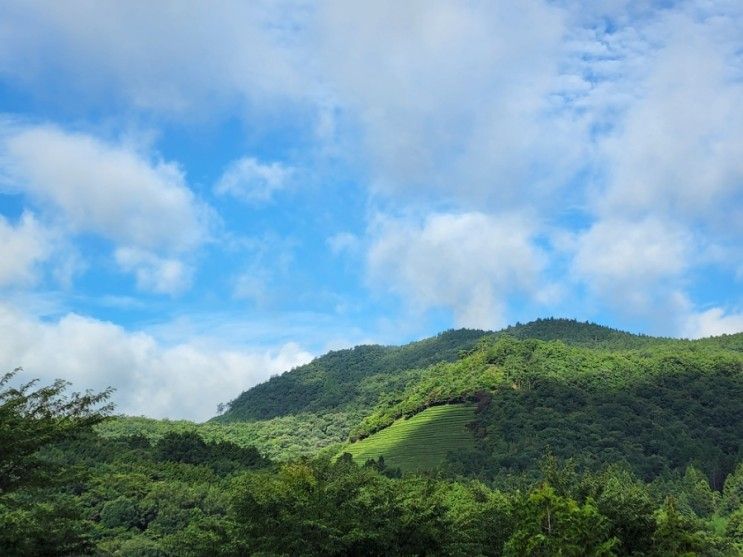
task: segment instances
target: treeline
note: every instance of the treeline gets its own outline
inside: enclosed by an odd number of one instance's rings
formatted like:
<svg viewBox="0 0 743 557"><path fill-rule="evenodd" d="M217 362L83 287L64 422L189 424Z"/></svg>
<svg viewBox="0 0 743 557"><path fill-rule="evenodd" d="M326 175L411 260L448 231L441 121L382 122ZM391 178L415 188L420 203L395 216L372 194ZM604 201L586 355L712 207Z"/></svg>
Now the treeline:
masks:
<svg viewBox="0 0 743 557"><path fill-rule="evenodd" d="M594 473L579 473L572 463L544 457L536 475L518 477L510 488L496 488L480 480L447 478L436 475L403 475L376 461L358 467L346 454L337 459L328 457L273 465L249 451L207 443L191 434L172 434L152 445L141 436L111 440L88 434L46 449L42 459L78 471L56 485L29 487L0 497L0 549L3 555L76 555L83 554L137 556L348 555L546 555L589 556L633 555L654 556L686 555L737 556L743 549L743 465L726 478L722 491L713 490L702 473L694 468L647 483L622 466L611 466Z"/></svg>
<svg viewBox="0 0 743 557"><path fill-rule="evenodd" d="M548 341L559 340L571 345L593 348L617 349L634 349L641 348L650 344L656 344L660 341L676 342L671 339L632 334L627 332L588 322L580 322L574 319L551 318L540 319L524 324L517 323L504 329L496 334L509 336L519 339L532 339Z"/></svg>
<svg viewBox="0 0 743 557"><path fill-rule="evenodd" d="M279 417L264 421L223 423L209 422L199 424L183 420L159 420L141 417L117 416L97 425L96 430L102 437L113 439L135 435L141 435L154 443L169 433L196 433L204 439L213 442L230 442L242 447L253 446L270 459L285 461L316 454L319 450L336 445L347 439L351 428L358 423L362 416L354 413L335 412L322 414L306 413Z"/></svg>

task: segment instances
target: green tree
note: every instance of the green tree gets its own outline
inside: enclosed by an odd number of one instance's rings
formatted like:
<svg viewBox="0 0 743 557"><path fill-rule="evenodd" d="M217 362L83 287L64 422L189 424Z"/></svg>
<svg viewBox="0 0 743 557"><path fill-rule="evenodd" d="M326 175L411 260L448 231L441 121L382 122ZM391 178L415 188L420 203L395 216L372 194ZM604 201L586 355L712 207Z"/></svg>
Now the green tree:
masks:
<svg viewBox="0 0 743 557"><path fill-rule="evenodd" d="M619 540L618 550L623 554L642 554L648 552L652 544L652 537L655 527L654 506L647 488L628 473L617 471L601 478L601 487L596 502L599 511L608 518L609 522L610 533Z"/></svg>
<svg viewBox="0 0 743 557"><path fill-rule="evenodd" d="M721 505L721 509L723 513L730 513L735 511L743 506L743 462L737 466L737 468L725 479Z"/></svg>
<svg viewBox="0 0 743 557"><path fill-rule="evenodd" d="M666 500L664 506L656 512L656 520L657 524L653 538L655 554L659 556L673 555L680 556L692 556L704 550L706 546L704 538L698 533L691 519L678 511L675 498L668 496Z"/></svg>
<svg viewBox="0 0 743 557"><path fill-rule="evenodd" d="M112 404L104 404L113 392L110 388L96 394L91 392L64 394L70 383L59 379L49 386L37 387L38 380L33 380L17 387L11 387L10 383L22 368L17 369L0 377L0 495L22 487L49 480L49 468L38 456L39 449L87 430L93 425L103 420L113 409Z"/></svg>
<svg viewBox="0 0 743 557"><path fill-rule="evenodd" d="M80 506L68 493L49 493L48 488L63 477L71 483L73 478L63 475L64 469L44 459L40 452L47 447L88 431L110 413L112 406L105 403L111 393L110 388L101 393L65 394L69 383L59 380L48 386L37 387L36 379L12 388L11 382L21 369L17 369L0 377L0 525L0 545L3 555L60 555L84 553L90 546Z"/></svg>
<svg viewBox="0 0 743 557"><path fill-rule="evenodd" d="M572 499L557 495L552 487L547 484L543 484L522 498L515 508L515 531L506 544L504 554L510 556L551 556L558 555L566 557L591 556L595 557L615 555L617 540L610 535L607 519L599 513L593 501L589 499L582 506Z"/></svg>

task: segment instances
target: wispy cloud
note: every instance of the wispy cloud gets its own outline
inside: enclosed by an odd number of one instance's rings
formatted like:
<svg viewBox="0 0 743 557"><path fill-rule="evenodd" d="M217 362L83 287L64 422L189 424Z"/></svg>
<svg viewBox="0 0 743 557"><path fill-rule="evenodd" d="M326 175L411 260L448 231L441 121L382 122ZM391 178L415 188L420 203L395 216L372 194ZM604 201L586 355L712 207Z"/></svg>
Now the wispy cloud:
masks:
<svg viewBox="0 0 743 557"><path fill-rule="evenodd" d="M228 195L251 204L264 203L270 201L274 194L288 187L295 172L293 168L277 162L269 163L263 163L253 157L245 157L231 163L224 172L214 187L215 192L220 195Z"/></svg>

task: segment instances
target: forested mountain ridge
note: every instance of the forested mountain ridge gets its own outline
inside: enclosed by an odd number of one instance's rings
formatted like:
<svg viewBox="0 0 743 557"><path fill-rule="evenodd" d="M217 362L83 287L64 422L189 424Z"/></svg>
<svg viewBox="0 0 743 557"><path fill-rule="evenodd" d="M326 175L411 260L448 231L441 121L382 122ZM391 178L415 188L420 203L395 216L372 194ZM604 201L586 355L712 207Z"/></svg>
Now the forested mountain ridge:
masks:
<svg viewBox="0 0 743 557"><path fill-rule="evenodd" d="M228 411L213 419L218 422L255 421L309 413L345 412L358 416L372 409L384 395L399 392L415 381L423 369L440 362L455 362L462 354L474 349L480 339L489 336L509 336L520 339L559 340L571 345L612 350L637 349L661 343L683 343L687 341L638 335L595 324L568 319L548 318L515 325L494 333L485 331L464 329L447 331L433 337L401 346L364 345L349 349L332 351L304 365L277 376L242 393L228 405ZM700 341L743 351L743 334Z"/></svg>
<svg viewBox="0 0 743 557"><path fill-rule="evenodd" d="M413 414L432 405L477 400L505 385L514 390L530 390L537 384L556 379L572 383L592 381L608 391L626 387L629 381L643 380L653 375L673 374L679 369L690 374L705 374L710 367L723 362L740 375L743 364L743 333L691 341L643 337L642 348L636 349L617 348L615 341L609 347L591 348L558 340L545 341L533 338L518 339L506 334L498 334L482 337L475 348L455 362L440 362L420 372L403 390L385 397L364 420L356 430L357 435L364 436L389 424L392 420Z"/></svg>
<svg viewBox="0 0 743 557"><path fill-rule="evenodd" d="M215 420L222 422L263 420L306 412L328 412L346 409L350 406L369 407L376 403L377 393L381 390L395 390L405 386L404 371L424 368L441 361L454 361L465 351L473 348L479 339L489 333L485 331L461 329L447 331L433 337L401 346L362 345L349 349L332 351L310 362L260 384L244 392L229 404L229 409Z"/></svg>
<svg viewBox="0 0 743 557"><path fill-rule="evenodd" d="M571 459L584 470L595 470L612 463L623 462L639 476L649 481L664 473L694 465L705 472L718 489L743 454L743 353L721 346L734 346L741 335L696 341L662 341L637 349L626 350L570 346L561 341L519 340L502 334L483 338L476 349L456 362L435 364L423 372L401 392L384 400L352 430L352 439L362 439L435 405L477 403L477 411L466 435L476 437L473 450L457 450L449 462L456 473L505 482L509 476L534 473L540 456L550 452L561 458ZM404 449L406 439L400 439L395 451L404 460L411 458Z"/></svg>
<svg viewBox="0 0 743 557"><path fill-rule="evenodd" d="M593 323L560 318L539 319L524 324L516 323L494 334L511 336L518 339L561 340L567 344L595 348L622 349L637 348L661 341L675 340L666 338L631 333Z"/></svg>

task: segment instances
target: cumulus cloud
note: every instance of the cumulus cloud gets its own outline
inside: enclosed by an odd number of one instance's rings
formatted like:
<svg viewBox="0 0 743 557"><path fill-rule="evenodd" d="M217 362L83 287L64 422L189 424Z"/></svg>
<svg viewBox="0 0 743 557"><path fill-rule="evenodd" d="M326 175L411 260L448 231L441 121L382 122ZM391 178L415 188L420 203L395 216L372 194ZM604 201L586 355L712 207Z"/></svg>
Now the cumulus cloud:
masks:
<svg viewBox="0 0 743 557"><path fill-rule="evenodd" d="M15 226L0 214L0 286L10 286L15 285L28 286L34 284L38 279L39 265L48 259L51 254L51 239L48 232L36 219L31 213L25 212Z"/></svg>
<svg viewBox="0 0 743 557"><path fill-rule="evenodd" d="M743 172L743 115L739 109L743 88L734 46L723 41L731 35L731 21L715 19L700 22L683 15L671 15L653 28L663 46L648 54L643 76L636 84L636 92L617 128L602 144L609 178L607 187L594 202L602 214L624 213L628 215L663 214L689 222L702 222L717 228L721 221L730 232L740 233Z"/></svg>
<svg viewBox="0 0 743 557"><path fill-rule="evenodd" d="M243 390L280 372L309 361L312 356L292 342L271 348L226 348L198 341L163 344L151 335L140 331L131 332L115 324L71 313L52 321L41 320L25 314L6 304L0 304L0 366L6 370L22 365L29 377L38 377L47 382L59 377L71 381L75 389L102 389L110 385L117 389L114 398L119 412L135 415L203 420L215 415L217 403L230 401Z"/></svg>
<svg viewBox="0 0 743 557"><path fill-rule="evenodd" d="M179 251L193 248L205 239L207 232L207 212L187 186L182 171L173 163L151 162L135 151L125 146L110 144L86 134L67 132L52 126L32 126L8 130L2 142L2 162L7 189L23 192L64 219L74 230L97 233L118 243L149 249L163 249Z"/></svg>
<svg viewBox="0 0 743 557"><path fill-rule="evenodd" d="M553 109L550 96L563 88L558 67L562 52L563 18L560 9L538 1L510 3L410 2L378 2L361 3L323 2L311 27L318 38L314 45L319 55L314 63L335 94L338 103L355 119L363 134L365 151L369 154L376 190L388 193L435 192L459 199L519 202L525 190L544 191L561 184L575 169L580 152L581 123Z"/></svg>
<svg viewBox="0 0 743 557"><path fill-rule="evenodd" d="M229 195L243 201L253 204L263 203L269 201L275 193L287 187L294 172L293 168L277 162L269 163L263 163L252 157L245 157L231 163L221 176L214 188L216 193L222 195Z"/></svg>
<svg viewBox="0 0 743 557"><path fill-rule="evenodd" d="M134 248L120 248L115 251L115 260L122 270L135 274L138 289L167 294L177 294L182 292L190 285L192 270L178 259L160 257L150 252Z"/></svg>
<svg viewBox="0 0 743 557"><path fill-rule="evenodd" d="M615 311L625 315L643 315L659 321L678 318L679 309L685 309L686 302L681 290L683 275L690 266L694 250L692 237L682 228L654 218L638 220L613 219L597 222L584 232L578 235L574 246L573 275L579 280L584 281L591 293Z"/></svg>
<svg viewBox="0 0 743 557"><path fill-rule="evenodd" d="M77 0L61 4L41 0L5 2L0 10L0 18L4 23L0 29L0 72L23 84L55 83L55 95L60 95L68 102L119 99L136 107L180 114L210 112L238 99L253 103L302 92L283 44L288 30L293 28L294 14L306 12L293 4L289 8L282 2L257 1L253 2L224 1L218 7L193 1L130 3L93 3Z"/></svg>
<svg viewBox="0 0 743 557"><path fill-rule="evenodd" d="M690 239L683 230L655 219L648 219L636 221L617 219L597 222L584 233L578 236L574 270L581 276L590 280L591 284L598 288L616 292L617 286L638 290L663 278L678 276L687 269Z"/></svg>
<svg viewBox="0 0 743 557"><path fill-rule="evenodd" d="M211 213L207 206L198 200L189 188L182 172L176 164L148 160L144 155L129 147L105 142L86 134L68 132L53 126L11 126L5 128L1 141L0 169L3 177L2 186L6 191L25 194L32 203L39 207L46 220L55 223L57 237L66 234L94 233L111 241L119 247L114 256L123 271L133 273L140 288L160 292L172 293L183 290L189 282L187 266L178 259L202 244L209 236ZM37 252L29 250L29 257Z"/></svg>
<svg viewBox="0 0 743 557"><path fill-rule="evenodd" d="M318 173L339 161L370 194L370 206L432 215L422 222L380 216L363 239L341 233L326 240L333 253L368 248L370 283L414 301L419 307L451 307L459 324L493 326L502 323L507 300L516 293L547 301L555 288L538 285L543 269L554 272L563 254L537 247L535 226L501 214L525 206L554 232L549 243L568 236L569 275L602 304L622 313L656 313L681 331L697 312L690 298L692 274L699 261L740 270L743 212L743 114L739 109L743 79L740 62L742 10L733 2L633 3L527 2L349 2L330 0L301 5L262 1L225 3L219 11L192 2L101 5L72 1L62 8L43 2L6 2L0 9L0 73L25 90L53 89L70 101L70 93L160 115L214 114L237 103L249 130L268 123L282 138L310 135L335 147L311 146L322 158ZM2 174L38 204L39 218L53 213L74 230L102 235L115 243L115 258L143 289L177 293L191 276L184 258L208 236L206 212L191 193L180 168L123 146L46 126L30 126L3 136ZM230 164L213 190L255 204L267 202L290 182L291 168L247 157ZM267 279L252 269L235 281L235 296L265 300ZM701 252L711 246L720 254L715 261ZM41 256L22 268L34 270ZM497 239L489 244L478 229ZM731 323L724 311L716 320Z"/></svg>
<svg viewBox="0 0 743 557"><path fill-rule="evenodd" d="M633 314L654 322L654 328L664 333L698 336L730 326L737 321L721 308L698 312L690 296L694 269L703 263L734 269L741 255L738 238L743 230L743 163L737 154L743 150L743 118L737 107L743 92L740 58L742 12L716 3L684 3L667 10L644 9L637 12L629 5L615 5L611 14L588 12L583 15L596 27L575 34L576 48L590 54L579 61L584 75L590 75L594 85L579 103L594 122L596 150L592 153L596 171L591 188L584 190L586 215L591 223L586 231L578 234L573 259L573 276L583 282L594 298L620 315ZM612 20L611 28L599 23L607 16Z"/></svg>
<svg viewBox="0 0 743 557"><path fill-rule="evenodd" d="M368 257L371 284L377 288L391 290L422 310L434 307L452 308L457 326L496 328L505 325L505 313L508 295L527 292L537 296L540 289L540 276L546 256L534 243L534 230L525 219L511 216L498 217L475 212L455 214L440 213L428 216L423 223L417 224L402 220L382 219L373 233L373 242Z"/></svg>

